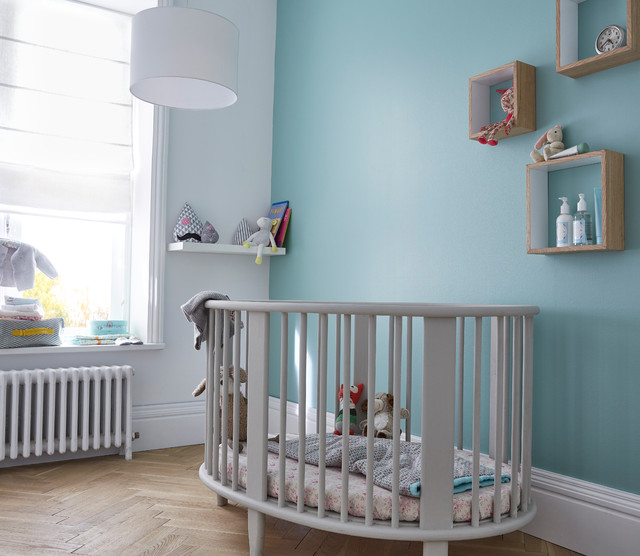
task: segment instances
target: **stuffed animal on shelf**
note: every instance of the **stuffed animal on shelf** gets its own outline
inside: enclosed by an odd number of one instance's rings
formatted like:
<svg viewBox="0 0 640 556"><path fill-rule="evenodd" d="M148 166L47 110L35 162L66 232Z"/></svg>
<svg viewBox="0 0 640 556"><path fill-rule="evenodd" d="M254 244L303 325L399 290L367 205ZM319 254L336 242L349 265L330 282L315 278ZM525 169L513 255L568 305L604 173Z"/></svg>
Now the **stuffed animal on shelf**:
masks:
<svg viewBox="0 0 640 556"><path fill-rule="evenodd" d="M514 86L507 89L499 89L495 92L502 93L501 102L502 109L507 115L505 120L484 126L480 128L481 135L477 138L479 143L494 146L498 144L498 140L494 137L501 129L508 136L514 124Z"/></svg>
<svg viewBox="0 0 640 556"><path fill-rule="evenodd" d="M259 230L248 237L243 243L244 247L249 248L252 244L258 246L257 255L255 261L257 265L262 263L262 253L265 245L270 245L273 252L277 251L275 240L273 235L271 232L271 228L273 221L267 217L262 217L257 220Z"/></svg>
<svg viewBox="0 0 640 556"><path fill-rule="evenodd" d="M564 150L562 126L556 125L543 134L537 142L534 147L536 150L531 151L530 156L534 162L540 162L549 160L550 157ZM542 153L537 151L542 148Z"/></svg>
<svg viewBox="0 0 640 556"><path fill-rule="evenodd" d="M379 438L386 438L391 439L393 436L393 414L394 398L392 394L384 393L376 393L373 400L374 406L374 419L373 423L374 433L374 437ZM360 423L360 427L364 435L367 435L368 422L366 418ZM400 419L406 419L409 417L409 411L405 408L400 408ZM368 407L368 400L364 400L361 408L362 412L366 414Z"/></svg>
<svg viewBox="0 0 640 556"><path fill-rule="evenodd" d="M335 427L334 434L338 435L342 435L344 431L348 429L350 435L355 434L357 429L357 418L356 405L359 401L364 389L364 384L360 384L356 386L352 385L349 388L349 394L350 398L349 405L349 421L346 427L344 423L343 406L344 387L341 385L338 398L340 408L335 421Z"/></svg>

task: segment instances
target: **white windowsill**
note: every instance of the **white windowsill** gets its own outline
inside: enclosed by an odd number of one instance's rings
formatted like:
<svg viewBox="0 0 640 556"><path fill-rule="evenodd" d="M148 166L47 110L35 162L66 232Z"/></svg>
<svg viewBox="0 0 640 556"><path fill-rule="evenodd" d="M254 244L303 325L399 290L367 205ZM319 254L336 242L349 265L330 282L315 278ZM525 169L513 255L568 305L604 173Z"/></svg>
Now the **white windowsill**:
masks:
<svg viewBox="0 0 640 556"><path fill-rule="evenodd" d="M48 353L50 354L100 352L118 351L122 352L127 351L159 350L165 348L165 343L149 343L151 344L131 345L98 345L76 346L69 345L29 347L21 348L8 348L0 349L0 356L5 355L42 355Z"/></svg>

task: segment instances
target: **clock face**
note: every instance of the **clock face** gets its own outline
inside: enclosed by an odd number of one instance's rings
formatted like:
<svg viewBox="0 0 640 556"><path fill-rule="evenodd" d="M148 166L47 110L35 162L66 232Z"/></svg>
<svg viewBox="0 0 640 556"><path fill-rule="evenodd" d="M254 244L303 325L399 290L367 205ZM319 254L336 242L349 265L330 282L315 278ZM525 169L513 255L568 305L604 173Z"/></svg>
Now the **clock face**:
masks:
<svg viewBox="0 0 640 556"><path fill-rule="evenodd" d="M625 31L623 28L616 25L610 25L601 31L596 40L595 44L596 52L599 54L611 51L625 45Z"/></svg>

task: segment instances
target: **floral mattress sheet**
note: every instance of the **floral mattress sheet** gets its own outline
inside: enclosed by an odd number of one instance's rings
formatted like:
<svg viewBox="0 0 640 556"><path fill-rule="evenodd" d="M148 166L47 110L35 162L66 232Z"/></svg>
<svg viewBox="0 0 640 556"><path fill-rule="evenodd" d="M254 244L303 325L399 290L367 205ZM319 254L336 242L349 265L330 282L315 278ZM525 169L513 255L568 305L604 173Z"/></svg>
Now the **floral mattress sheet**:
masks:
<svg viewBox="0 0 640 556"><path fill-rule="evenodd" d="M299 461L286 457L284 485L279 482L279 459L276 453L268 452L267 469L267 495L276 499L283 493L286 501L297 504L299 495L298 488L298 477ZM349 514L358 517L365 517L366 505L366 476L352 471L349 475ZM342 485L341 469L337 467L325 467L325 509L336 512L341 511ZM390 520L392 515L392 494L390 490L373 484L373 520ZM310 507L318 507L319 493L319 469L316 465L305 463L304 504ZM471 520L472 490L453 494L453 514L454 522L466 522ZM399 495L399 515L401 521L419 521L420 499L412 496ZM480 519L493 517L493 506L494 486L486 486L479 489L479 505ZM246 448L239 454L238 465L238 482L241 487L246 488L247 480L247 459ZM501 510L504 514L510 511L511 497L511 484L501 486ZM232 450L227 451L227 471L230 478L233 470ZM465 450L455 450L455 456L471 461L473 455ZM481 455L480 464L492 468L495 462L487 456ZM502 464L502 474L511 475L510 465ZM521 494L518 487L518 499Z"/></svg>
<svg viewBox="0 0 640 556"><path fill-rule="evenodd" d="M422 472L422 444L414 442L399 441L399 493L406 496L420 496ZM320 442L324 439L326 448L324 460L327 467L342 467L343 436L328 433L324 435L310 434L305 437L305 462L318 465L320 461ZM377 485L392 491L393 485L393 461L394 445L393 440L384 438L374 438L372 454L373 481ZM367 437L359 435L350 435L348 439L348 470L367 476L367 452L368 446ZM471 489L473 472L471 459L461 454L454 454L454 493L462 492ZM479 469L479 486L492 485L494 480L494 468L480 464ZM285 453L288 458L299 459L300 442L298 437L286 440ZM279 442L269 441L268 448L269 452L279 453ZM509 482L510 476L503 472L501 482Z"/></svg>

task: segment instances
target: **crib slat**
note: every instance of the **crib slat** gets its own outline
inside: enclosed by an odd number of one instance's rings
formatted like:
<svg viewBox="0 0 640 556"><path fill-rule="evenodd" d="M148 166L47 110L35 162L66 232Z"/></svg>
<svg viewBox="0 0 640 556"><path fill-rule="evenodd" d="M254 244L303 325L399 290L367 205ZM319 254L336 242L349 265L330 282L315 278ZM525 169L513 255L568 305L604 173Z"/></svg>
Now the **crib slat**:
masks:
<svg viewBox="0 0 640 556"><path fill-rule="evenodd" d="M222 462L221 477L221 484L225 487L228 483L228 445L229 433L234 431L229 431L229 368L231 364L231 351L229 347L230 327L230 314L228 310L223 310L222 361L222 373L221 396L222 413L221 432L221 458Z"/></svg>
<svg viewBox="0 0 640 556"><path fill-rule="evenodd" d="M394 405L393 410L393 430L392 483L392 513L391 526L395 528L399 527L399 508L400 504L399 493L400 465L400 410L402 405L401 400L402 349L402 317L397 315L394 319L394 363L392 372L393 380ZM368 455L372 458L372 453Z"/></svg>
<svg viewBox="0 0 640 556"><path fill-rule="evenodd" d="M252 425L248 427L247 450L247 483L246 492L251 499L264 502L267 498L267 480L266 476L267 464L268 401L269 363L269 314L264 312L247 312L248 334L251 338L251 345L247 365L251 385L249 389L248 410L248 421ZM252 519L260 521L259 516L250 513Z"/></svg>
<svg viewBox="0 0 640 556"><path fill-rule="evenodd" d="M510 516L516 518L518 513L519 493L519 485L518 474L520 462L521 402L522 344L522 322L521 317L514 317L513 322L513 343L512 376L511 405L512 409L511 414L512 419L511 426L511 495Z"/></svg>
<svg viewBox="0 0 640 556"><path fill-rule="evenodd" d="M233 448L232 479L232 490L238 490L238 477L240 442L240 395L240 367L241 339L240 326L241 320L239 310L233 313L234 330L233 341L233 356L234 374L233 385L234 389L233 404Z"/></svg>
<svg viewBox="0 0 640 556"><path fill-rule="evenodd" d="M341 506L340 518L342 522L348 522L349 468L349 448L350 398L349 390L350 382L351 342L351 314L345 314L344 318L343 381L343 397L342 408L343 412L342 439L342 447Z"/></svg>
<svg viewBox="0 0 640 556"><path fill-rule="evenodd" d="M326 433L327 379L327 358L328 318L327 314L319 314L318 363L318 423L319 443L319 457L318 502L317 514L320 519L325 516L325 486L326 438Z"/></svg>
<svg viewBox="0 0 640 556"><path fill-rule="evenodd" d="M337 313L336 318L335 343L335 374L334 397L334 417L336 419L339 411L338 396L341 378L341 341L342 337L341 332L341 315Z"/></svg>
<svg viewBox="0 0 640 556"><path fill-rule="evenodd" d="M511 346L510 338L511 324L511 316L503 317L505 323L503 329L504 338L503 343L503 407L502 412L503 426L503 455L502 462L507 464L508 460L507 450L509 439L509 409L510 373L510 368Z"/></svg>
<svg viewBox="0 0 640 556"><path fill-rule="evenodd" d="M471 524L474 528L479 526L479 470L480 448L481 414L481 408L482 354L482 317L477 317L473 320L475 325L474 333L473 397L472 448L473 453L472 460L472 474L473 472L472 487Z"/></svg>
<svg viewBox="0 0 640 556"><path fill-rule="evenodd" d="M407 340L406 357L406 408L408 410L409 416L406 420L406 429L405 438L407 441L411 441L411 433L412 391L413 359L413 318L409 315L407 318L407 329L406 336Z"/></svg>
<svg viewBox="0 0 640 556"><path fill-rule="evenodd" d="M222 416L221 413L221 388L220 381L222 362L222 337L219 331L223 329L223 317L222 310L215 310L215 325L210 332L214 339L213 343L214 347L214 360L212 372L213 378L213 388L206 389L213 392L213 398L211 404L213 406L214 420L213 449L213 473L214 478L219 479L221 475L221 466L226 467L226 460L220 461L221 439Z"/></svg>
<svg viewBox="0 0 640 556"><path fill-rule="evenodd" d="M215 338L214 334L215 326L215 310L207 310L207 317L206 361L206 383L207 387L205 391L206 407L206 422L205 447L205 467L208 475L214 476L213 459L214 444L212 436L214 429L214 407L218 408L214 396L214 383L217 378L214 373L214 362ZM216 456L216 461L215 465L217 469L218 461ZM216 478L218 473L215 473Z"/></svg>
<svg viewBox="0 0 640 556"><path fill-rule="evenodd" d="M457 448L462 451L463 447L464 419L464 345L465 321L465 317L457 317L458 328L457 341L458 348L457 355Z"/></svg>
<svg viewBox="0 0 640 556"><path fill-rule="evenodd" d="M453 454L455 431L454 426L455 370L456 345L455 340L456 318L436 318L424 317L422 405L422 466L420 508L420 529L448 529L452 527L452 512L443 512L442 508L451 507L453 492Z"/></svg>
<svg viewBox="0 0 640 556"><path fill-rule="evenodd" d="M392 370L394 362L394 340L395 336L394 327L395 322L393 316L389 316L389 320L388 359L388 392L394 394L393 389L393 381Z"/></svg>
<svg viewBox="0 0 640 556"><path fill-rule="evenodd" d="M300 325L299 340L300 344L298 365L299 369L299 389L298 393L299 403L298 426L299 441L298 468L298 495L297 508L298 512L304 512L305 474L306 434L306 385L307 331L307 313L300 313Z"/></svg>
<svg viewBox="0 0 640 556"><path fill-rule="evenodd" d="M524 329L523 336L524 340L523 351L523 367L522 402L523 406L522 411L522 466L521 470L523 479L522 482L522 488L521 511L526 512L529 507L531 492L531 451L532 429L531 417L532 413L533 369L533 316L526 316L524 319Z"/></svg>
<svg viewBox="0 0 640 556"><path fill-rule="evenodd" d="M281 313L281 336L280 359L280 406L279 439L279 479L280 493L278 499L278 506L283 508L286 504L285 493L286 471L286 444L287 400L288 370L288 313Z"/></svg>
<svg viewBox="0 0 640 556"><path fill-rule="evenodd" d="M376 316L371 314L368 318L368 365L367 384L372 385L370 389L370 398L367 407L367 413L366 417L368 425L367 430L367 455L374 454L374 412L375 408L374 399L374 393L376 366ZM365 525L373 525L373 457L367 457L366 492Z"/></svg>
<svg viewBox="0 0 640 556"><path fill-rule="evenodd" d="M492 408L493 420L493 424L492 433L494 437L494 451L493 455L495 463L494 468L494 504L493 519L494 523L501 523L501 474L503 455L503 438L504 410L503 406L504 392L504 372L505 330L506 323L504 317L493 317L494 324L492 327L492 336L495 335L492 339L492 344L495 345L496 351L493 361L492 375L495 382L495 401Z"/></svg>

